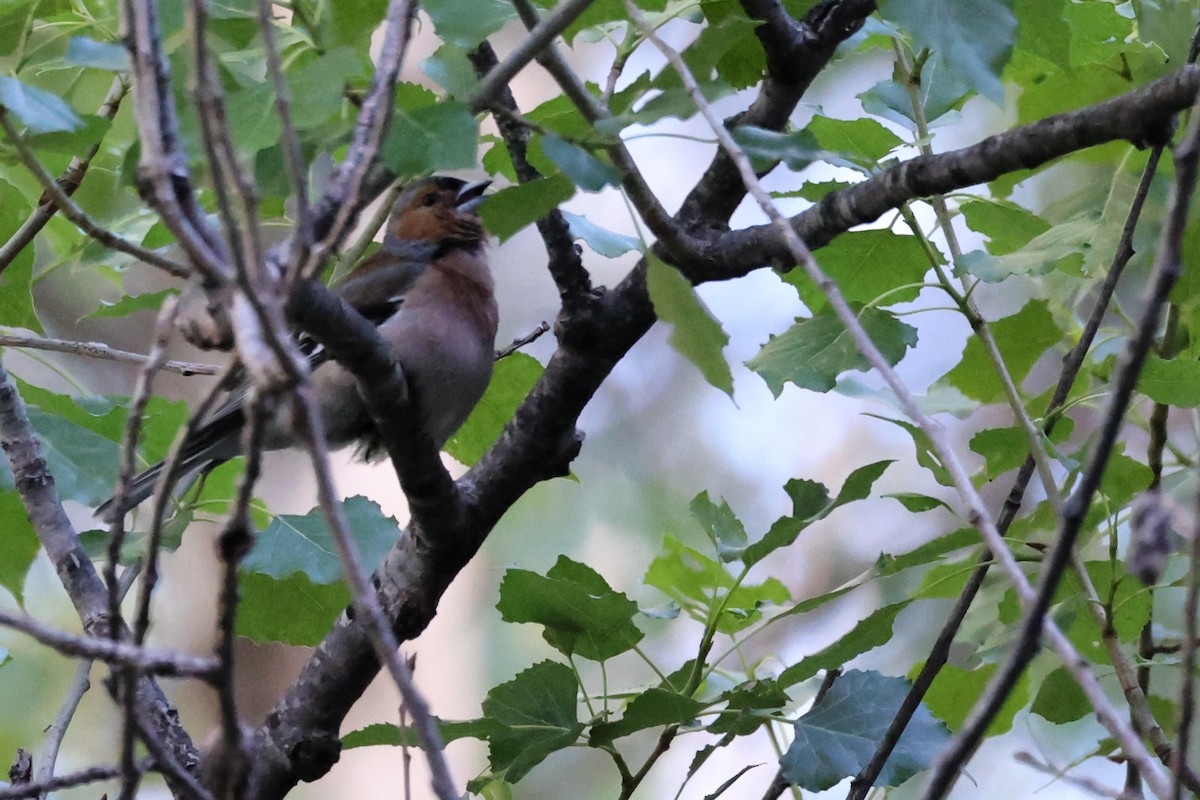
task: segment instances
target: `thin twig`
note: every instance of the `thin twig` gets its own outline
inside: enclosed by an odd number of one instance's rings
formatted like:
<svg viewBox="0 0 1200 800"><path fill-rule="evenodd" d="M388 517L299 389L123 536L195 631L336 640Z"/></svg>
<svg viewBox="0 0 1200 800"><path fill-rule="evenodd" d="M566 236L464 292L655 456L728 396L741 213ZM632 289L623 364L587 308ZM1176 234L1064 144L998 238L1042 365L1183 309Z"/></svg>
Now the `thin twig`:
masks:
<svg viewBox="0 0 1200 800"><path fill-rule="evenodd" d="M115 766L89 768L65 775L44 780L40 780L8 788L0 788L0 800L15 800L22 798L44 797L47 793L114 779L120 776L121 769ZM139 766L142 771L148 771L152 767L148 761Z"/></svg>
<svg viewBox="0 0 1200 800"><path fill-rule="evenodd" d="M631 18L674 67L693 101L737 167L748 190L768 217L791 254L821 290L853 339L857 349L881 375L900 401L905 411L930 439L933 450L949 472L960 498L969 509L969 519L983 536L1016 589L1023 606L1032 606L1035 596L1019 565L1008 550L986 508L940 426L921 410L911 392L897 376L861 325L836 284L819 268L807 247L785 217L778 212L770 196L761 186L748 158L733 139L703 96L694 77L677 52L662 41L634 4L626 0L625 7ZM1046 638L1063 659L1094 708L1100 721L1121 744L1129 758L1135 760L1147 775L1151 786L1165 789L1167 782L1149 753L1111 706L1087 664L1078 655L1073 646L1042 610L1036 612L1039 624L1043 622Z"/></svg>
<svg viewBox="0 0 1200 800"><path fill-rule="evenodd" d="M86 357L141 365L146 363L150 356L113 348L101 342L84 342L33 336L22 336L0 333L0 346L67 353ZM217 374L221 369L218 365L172 360L168 360L161 363L160 369L188 376Z"/></svg>
<svg viewBox="0 0 1200 800"><path fill-rule="evenodd" d="M405 707L410 714L430 767L432 787L439 800L458 800L460 794L455 788L447 765L441 736L427 702L413 684L411 671L399 654L399 645L380 603L377 592L361 568L358 545L353 537L331 475L323 423L310 387L302 385L296 394L297 429L311 458L318 488L319 503L332 536L346 580L354 598L354 606L366 621L366 629L375 651L376 656L388 671L400 692Z"/></svg>
<svg viewBox="0 0 1200 800"><path fill-rule="evenodd" d="M17 131L8 118L6 110L0 105L0 124L7 137L17 150L24 164L37 179L52 202L66 217L86 234L104 246L132 256L143 262L157 267L176 277L186 277L192 272L187 266L134 243L100 226L67 195L49 172L41 163L22 135Z"/></svg>
<svg viewBox="0 0 1200 800"><path fill-rule="evenodd" d="M44 624L26 615L0 609L0 624L27 634L42 644L64 655L75 658L87 658L113 664L129 665L149 673L177 677L193 677L210 678L220 666L216 659L183 654L157 647L142 646L84 635L71 634Z"/></svg>
<svg viewBox="0 0 1200 800"><path fill-rule="evenodd" d="M15 233L0 248L0 274L4 271L45 226L58 210L58 206L44 198ZM73 157L66 169L55 181L67 197L71 197L79 187L102 143L102 138L90 145L83 153ZM111 120L115 115L130 86L122 75L114 78L109 90L96 113L97 117Z"/></svg>
<svg viewBox="0 0 1200 800"><path fill-rule="evenodd" d="M58 753L63 739L83 696L90 688L90 672L94 663L90 658L80 661L65 694L63 702L54 721L47 729L38 766L38 781L43 783L53 780ZM122 599L128 591L140 570L140 562L136 562L122 573L118 585L119 595ZM39 794L39 800L46 800L48 789Z"/></svg>
<svg viewBox="0 0 1200 800"><path fill-rule="evenodd" d="M1184 638L1181 670L1182 676L1179 705L1180 713L1178 737L1174 750L1173 763L1172 800L1180 800L1189 770L1187 762L1195 713L1197 648L1200 644L1200 631L1198 625L1200 598L1200 496L1198 496L1196 522L1191 531L1186 596L1184 606Z"/></svg>
<svg viewBox="0 0 1200 800"><path fill-rule="evenodd" d="M515 339L511 344L500 350L496 351L495 358L497 361L507 357L535 341L550 330L550 325L543 320L534 330L522 337Z"/></svg>
<svg viewBox="0 0 1200 800"><path fill-rule="evenodd" d="M1073 776L1061 769L1040 761L1034 757L1031 753L1020 751L1013 756L1017 761L1097 796L1102 797L1114 798L1118 800L1130 800L1129 796L1123 791L1109 787L1091 778Z"/></svg>

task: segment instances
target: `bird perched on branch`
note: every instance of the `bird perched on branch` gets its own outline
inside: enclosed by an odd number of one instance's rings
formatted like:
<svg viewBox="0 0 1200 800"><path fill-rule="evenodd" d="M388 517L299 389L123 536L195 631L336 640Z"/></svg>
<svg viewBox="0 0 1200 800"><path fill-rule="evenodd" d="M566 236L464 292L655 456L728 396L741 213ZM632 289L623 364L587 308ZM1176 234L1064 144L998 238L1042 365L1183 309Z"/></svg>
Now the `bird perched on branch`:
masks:
<svg viewBox="0 0 1200 800"><path fill-rule="evenodd" d="M439 449L457 431L481 397L491 377L498 318L492 278L483 252L486 234L476 213L489 182L467 183L454 177L435 176L408 187L397 199L380 250L360 263L333 291L376 326L403 369L430 439ZM328 445L334 449L357 443L364 458L376 456L382 444L357 389L355 378L301 333L299 340L310 359L312 385L325 423ZM182 478L208 471L241 453L245 392L233 396L184 443L177 474ZM96 515L108 521L132 509L151 495L165 464L158 463L136 477L118 509L113 497L98 507ZM282 449L294 443L286 407L267 422L264 439L267 449Z"/></svg>

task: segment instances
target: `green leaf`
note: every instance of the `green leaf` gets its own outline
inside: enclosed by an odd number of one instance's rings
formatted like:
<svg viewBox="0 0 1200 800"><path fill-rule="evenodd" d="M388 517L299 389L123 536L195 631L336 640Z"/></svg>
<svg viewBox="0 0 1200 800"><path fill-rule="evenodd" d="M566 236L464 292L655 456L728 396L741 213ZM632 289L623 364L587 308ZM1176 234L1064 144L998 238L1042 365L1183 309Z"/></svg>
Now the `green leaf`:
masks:
<svg viewBox="0 0 1200 800"><path fill-rule="evenodd" d="M648 728L688 723L693 721L706 704L698 700L662 687L653 687L634 697L628 704L619 720L593 726L589 738L589 744L594 747L607 747L616 739Z"/></svg>
<svg viewBox="0 0 1200 800"><path fill-rule="evenodd" d="M85 505L95 505L110 495L117 476L118 445L113 441L102 437L68 420L29 406L27 410L28 417L41 445L41 453L61 498L77 501ZM13 488L14 482L8 462L5 458L0 463L0 488Z"/></svg>
<svg viewBox="0 0 1200 800"><path fill-rule="evenodd" d="M978 251L966 253L956 263L959 268L988 282L1000 282L1013 275L1041 275L1056 269L1072 273L1079 271L1098 234L1099 220L1089 211L1072 219L1049 228L1015 251L997 256Z"/></svg>
<svg viewBox="0 0 1200 800"><path fill-rule="evenodd" d="M925 705L953 731L958 730L992 678L997 668L996 664L987 664L972 670L946 665L939 671L924 699ZM1000 735L1010 730L1015 716L1028 702L1029 685L1028 670L1021 677L1013 691L1006 699L985 733L988 737Z"/></svg>
<svg viewBox="0 0 1200 800"><path fill-rule="evenodd" d="M399 746L422 747L421 740L412 726L404 728L388 723L376 723L348 733L341 738L343 750L371 746ZM470 720L444 720L437 717L433 717L444 745L462 738L486 739L501 729L493 721L485 718Z"/></svg>
<svg viewBox="0 0 1200 800"><path fill-rule="evenodd" d="M318 585L300 572L277 578L259 572L243 572L239 580L239 600L236 626L238 635L259 642L276 642L296 646L314 646L320 643L339 615L352 602L350 592L342 583Z"/></svg>
<svg viewBox="0 0 1200 800"><path fill-rule="evenodd" d="M839 153L847 160L869 171L874 168L893 150L905 144L898 136L874 119L836 120L817 114L806 127L806 131L814 135L820 147L827 151ZM826 260L823 253L822 264Z"/></svg>
<svg viewBox="0 0 1200 800"><path fill-rule="evenodd" d="M402 176L415 176L443 170L469 169L474 167L478 132L475 117L465 105L452 101L407 110L398 106L380 152L381 161ZM493 233L498 233L494 227L488 226Z"/></svg>
<svg viewBox="0 0 1200 800"><path fill-rule="evenodd" d="M1010 58L1017 33L1017 21L1012 10L1012 0L881 0L880 13L887 20L895 22L913 37L916 50L928 47L934 54L934 59L965 78L973 88L999 106L1003 105L1004 97L1001 75Z"/></svg>
<svg viewBox="0 0 1200 800"><path fill-rule="evenodd" d="M643 249L643 244L638 238L617 233L598 226L582 216L563 211L561 213L568 224L571 236L575 239L582 239L595 253L608 258L615 258L629 252Z"/></svg>
<svg viewBox="0 0 1200 800"><path fill-rule="evenodd" d="M710 733L729 733L741 736L749 735L768 722L772 712L776 712L791 701L788 695L774 679L752 679L722 693L720 700L726 701L726 708L708 728Z"/></svg>
<svg viewBox="0 0 1200 800"><path fill-rule="evenodd" d="M632 649L645 636L632 621L638 612L637 604L622 593L612 590L599 574L584 565L561 556L545 577L526 570L509 569L500 585L500 599L497 606L504 621L541 624L545 629L543 635L549 644L568 656L575 655L591 660L602 661Z"/></svg>
<svg viewBox="0 0 1200 800"><path fill-rule="evenodd" d="M489 736L489 753L492 769L503 774L508 782L515 783L551 753L573 745L585 727L577 718L576 700L578 685L574 674L568 666L544 660L518 674L514 679L491 689L483 703L484 717L505 727Z"/></svg>
<svg viewBox="0 0 1200 800"><path fill-rule="evenodd" d="M125 295L120 300L111 303L103 301L98 309L84 316L83 318L106 318L123 317L139 311L157 311L166 297L178 295L179 289L167 289L157 292L145 293L137 295Z"/></svg>
<svg viewBox="0 0 1200 800"><path fill-rule="evenodd" d="M839 320L830 310L799 321L784 333L771 338L746 365L761 376L776 397L780 395L786 382L813 391L826 392L834 387L840 374L847 371L867 371L870 367ZM917 344L917 331L885 311L868 307L860 313L859 320L890 365L898 363L907 349Z"/></svg>
<svg viewBox="0 0 1200 800"><path fill-rule="evenodd" d="M543 372L541 364L527 354L517 352L496 362L492 378L484 395L462 427L446 445L445 450L458 461L468 466L474 465L498 439L502 432Z"/></svg>
<svg viewBox="0 0 1200 800"><path fill-rule="evenodd" d="M904 600L875 610L834 643L784 669L778 679L781 686L790 687L809 679L821 671L841 667L852 659L890 641L893 636L895 619L912 601Z"/></svg>
<svg viewBox="0 0 1200 800"><path fill-rule="evenodd" d="M561 173L524 184L503 189L488 196L479 210L486 228L503 242L526 226L544 217L575 194L576 187L566 175Z"/></svg>
<svg viewBox="0 0 1200 800"><path fill-rule="evenodd" d="M959 210L971 229L989 238L988 252L995 256L1005 255L1023 248L1035 238L1049 231L1052 226L1039 216L1013 203L996 200L973 200L960 204Z"/></svg>
<svg viewBox="0 0 1200 800"><path fill-rule="evenodd" d="M991 480L1003 473L1021 466L1029 454L1028 440L1023 430L1017 427L986 429L977 433L971 440L969 445L971 450L983 456L986 460L985 479ZM1050 438L1053 443L1058 444L1066 441L1073 429L1073 421L1068 417L1063 417L1055 428Z"/></svg>
<svg viewBox="0 0 1200 800"><path fill-rule="evenodd" d="M20 497L14 490L0 491L0 529L5 533L0 538L0 586L12 593L17 600L21 602L26 574L39 549L39 542Z"/></svg>
<svg viewBox="0 0 1200 800"><path fill-rule="evenodd" d="M1033 701L1030 710L1050 722L1060 725L1076 721L1094 712L1090 702L1068 670L1064 667L1059 667L1046 676Z"/></svg>
<svg viewBox="0 0 1200 800"><path fill-rule="evenodd" d="M896 234L888 230L850 231L838 237L820 251L820 264L823 271L837 283L847 301L853 304L870 304L887 291L888 297L882 305L889 306L915 299L921 290L920 284L929 268L929 260L917 237ZM794 269L784 275L784 281L796 287L806 306L815 314L829 307L826 297L801 269Z"/></svg>
<svg viewBox="0 0 1200 800"><path fill-rule="evenodd" d="M904 493L885 494L881 496L897 500L908 512L919 513L941 508L952 511L949 505L937 498L918 493Z"/></svg>
<svg viewBox="0 0 1200 800"><path fill-rule="evenodd" d="M479 83L478 78L464 48L450 43L443 43L430 57L421 62L422 71L446 90L451 97L465 100L470 93Z"/></svg>
<svg viewBox="0 0 1200 800"><path fill-rule="evenodd" d="M1044 301L1032 301L1024 306L1018 313L990 323L991 331L1009 372L1019 386L1035 362L1051 347L1060 343L1062 335ZM1003 389L990 361L978 339L973 336L967 343L961 361L941 379L970 397L983 402L994 402L1003 399Z"/></svg>
<svg viewBox="0 0 1200 800"><path fill-rule="evenodd" d="M745 125L733 128L731 135L750 158L757 171L764 171L777 162L782 162L790 169L797 172L803 170L815 161L828 160L832 163L840 163L840 161L822 149L813 134L806 130L786 133Z"/></svg>
<svg viewBox="0 0 1200 800"><path fill-rule="evenodd" d="M314 509L305 515L279 515L259 534L251 551L242 562L243 572L259 573L276 578L283 578L299 572L316 584L329 585L341 579L343 570L333 541L321 510ZM400 530L395 520L383 514L376 502L357 495L344 501L343 506L347 523L359 549L362 560L359 566L368 574L377 568L388 551L399 538Z"/></svg>
<svg viewBox="0 0 1200 800"><path fill-rule="evenodd" d="M669 535L664 542L664 550L652 562L644 578L645 584L658 589L678 603L695 619L707 623L718 607L722 610L715 626L721 633L734 633L755 624L762 616L761 608L766 605L779 605L791 599L786 588L777 578L769 578L761 584L742 583L738 585L723 563L686 546Z"/></svg>
<svg viewBox="0 0 1200 800"><path fill-rule="evenodd" d="M733 513L727 502L723 500L719 506L713 503L706 492L702 492L693 499L689 507L690 513L701 525L709 537L722 561L730 561L739 559L749 540L744 526Z"/></svg>
<svg viewBox="0 0 1200 800"><path fill-rule="evenodd" d="M35 257L35 248L31 243L22 250L0 275L0 326L28 329L42 335L44 331L34 308L32 292L32 279ZM20 201L20 191L13 185L0 178L0 241L8 241L21 226L33 208Z"/></svg>
<svg viewBox="0 0 1200 800"><path fill-rule="evenodd" d="M939 484L946 486L954 486L954 482L950 474L937 455L928 436L921 428L907 421L873 414L866 414L898 426L908 432L914 443L916 450L916 457L919 465L930 471Z"/></svg>
<svg viewBox="0 0 1200 800"><path fill-rule="evenodd" d="M352 48L338 47L286 74L292 100L291 111L294 125L300 128L309 128L322 124L340 114L344 108L346 83L364 74L363 60ZM275 113L273 95L270 100L271 113Z"/></svg>
<svg viewBox="0 0 1200 800"><path fill-rule="evenodd" d="M74 131L83 126L83 122L73 109L60 97L29 85L13 77L0 77L0 105L25 125L30 133L37 134L61 131Z"/></svg>
<svg viewBox="0 0 1200 800"><path fill-rule="evenodd" d="M581 189L588 192L597 192L609 185L619 185L621 180L620 175L612 165L589 152L551 133L541 136L541 144L544 154Z"/></svg>
<svg viewBox="0 0 1200 800"><path fill-rule="evenodd" d="M729 339L719 321L714 318L691 284L678 270L664 262L651 252L646 252L647 286L657 317L672 327L669 341L673 348L700 370L709 383L733 397L733 378L728 364L722 352Z"/></svg>
<svg viewBox="0 0 1200 800"><path fill-rule="evenodd" d="M485 38L496 32L508 21L515 18L516 14L511 4L498 0L430 0L421 4L432 20L439 38L464 48L473 49Z"/></svg>
<svg viewBox="0 0 1200 800"><path fill-rule="evenodd" d="M884 676L872 671L850 670L836 680L821 703L794 722L795 738L780 762L783 777L791 783L812 791L828 789L847 777L856 776L870 760L911 685L906 679ZM896 786L930 766L940 749L950 737L947 729L922 705L916 711L877 779L877 786Z"/></svg>
<svg viewBox="0 0 1200 800"><path fill-rule="evenodd" d="M107 43L81 36L76 36L69 39L65 58L66 62L79 66L117 72L127 71L129 66L128 54L124 47L117 44Z"/></svg>
<svg viewBox="0 0 1200 800"><path fill-rule="evenodd" d="M1145 362L1139 379L1138 388L1156 403L1187 408L1191 408L1200 405L1200 362L1182 357L1169 360L1165 360L1150 353Z"/></svg>

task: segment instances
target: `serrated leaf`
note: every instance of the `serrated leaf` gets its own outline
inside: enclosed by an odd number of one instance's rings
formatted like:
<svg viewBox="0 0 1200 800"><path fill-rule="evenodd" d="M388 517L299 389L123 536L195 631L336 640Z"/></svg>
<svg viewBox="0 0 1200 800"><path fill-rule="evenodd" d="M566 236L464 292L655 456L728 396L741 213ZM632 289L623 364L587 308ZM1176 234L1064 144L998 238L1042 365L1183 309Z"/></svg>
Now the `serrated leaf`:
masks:
<svg viewBox="0 0 1200 800"><path fill-rule="evenodd" d="M941 669L925 696L924 703L936 717L944 721L951 731L958 730L992 678L997 668L996 664L987 664L973 670L947 665ZM997 736L1010 730L1015 716L1028 702L1029 682L1028 671L1020 679L986 730L986 736Z"/></svg>
<svg viewBox="0 0 1200 800"><path fill-rule="evenodd" d="M714 318L691 284L678 270L664 262L649 251L646 255L647 269L646 283L658 318L672 327L669 340L673 348L699 369L709 383L732 397L733 393L733 377L722 351L729 340L719 321Z"/></svg>
<svg viewBox="0 0 1200 800"><path fill-rule="evenodd" d="M392 723L376 723L348 733L341 738L343 749L351 749L370 746L399 746L422 747L420 738L411 726L403 729ZM444 745L461 738L485 739L502 729L491 720L484 718L469 720L445 720L437 717L433 717Z"/></svg>
<svg viewBox="0 0 1200 800"><path fill-rule="evenodd" d="M10 77L0 77L0 105L26 126L30 133L39 134L61 131L74 131L83 126L83 121L67 102L55 95L24 83L16 78Z"/></svg>
<svg viewBox="0 0 1200 800"><path fill-rule="evenodd" d="M433 22L438 36L443 40L468 49L473 49L485 38L496 32L508 21L515 18L516 13L511 4L497 0L429 0L421 5Z"/></svg>
<svg viewBox="0 0 1200 800"><path fill-rule="evenodd" d="M565 655L576 655L590 660L603 661L633 648L645 636L632 620L639 613L636 603L623 594L612 590L599 574L584 565L561 556L545 577L527 570L511 569L506 572L500 587L500 599L496 606L506 622L533 623L544 626L544 639Z"/></svg>
<svg viewBox="0 0 1200 800"><path fill-rule="evenodd" d="M685 724L693 720L706 704L698 700L661 687L653 687L631 699L619 720L593 726L589 738L589 744L594 747L604 747L610 745L614 740L644 729L676 724Z"/></svg>
<svg viewBox="0 0 1200 800"><path fill-rule="evenodd" d="M465 99L478 84L478 79L465 50L461 47L450 43L443 43L430 57L421 62L422 71L446 90L451 97Z"/></svg>
<svg viewBox="0 0 1200 800"><path fill-rule="evenodd" d="M41 453L61 498L74 500L86 505L95 505L109 496L117 474L116 466L119 449L116 443L70 421L31 406L27 408L27 414L41 447ZM0 461L0 488L12 488L14 479L6 458Z"/></svg>
<svg viewBox="0 0 1200 800"><path fill-rule="evenodd" d="M1200 405L1200 362L1182 357L1168 361L1150 353L1145 361L1138 383L1138 389L1157 403L1187 408L1191 408Z"/></svg>
<svg viewBox="0 0 1200 800"><path fill-rule="evenodd" d="M823 670L838 668L858 656L890 641L894 634L894 624L896 617L913 601L905 600L875 610L834 643L786 668L779 676L779 683L785 687L790 687L809 679Z"/></svg>
<svg viewBox="0 0 1200 800"><path fill-rule="evenodd" d="M236 626L238 635L259 642L275 642L296 646L314 646L319 644L341 612L348 606L352 599L349 591L342 583L316 584L301 572L277 578L258 572L243 572L239 579L239 599Z"/></svg>
<svg viewBox="0 0 1200 800"><path fill-rule="evenodd" d="M415 176L443 170L469 169L475 166L478 128L475 117L465 105L452 101L412 108L397 106L394 117L380 151L380 160L401 176ZM489 230L499 235L498 229L489 225Z"/></svg>
<svg viewBox="0 0 1200 800"><path fill-rule="evenodd" d="M819 146L825 150L838 153L851 162L870 171L893 150L903 145L903 141L891 131L875 120L867 118L848 120L837 120L816 114L805 129L815 136Z"/></svg>
<svg viewBox="0 0 1200 800"><path fill-rule="evenodd" d="M1068 670L1064 667L1059 667L1047 675L1038 691L1030 708L1031 712L1057 725L1073 722L1093 713L1093 708L1090 702Z"/></svg>
<svg viewBox="0 0 1200 800"><path fill-rule="evenodd" d="M1010 58L1018 29L1017 21L1012 11L1012 0L881 0L880 13L887 20L894 21L914 38L915 49L928 48L933 52L935 61L941 61L968 81L973 88L997 105L1003 105L1004 97L1001 75Z"/></svg>
<svg viewBox="0 0 1200 800"><path fill-rule="evenodd" d="M342 570L335 546L321 510L315 509L304 515L278 515L257 538L253 548L241 564L243 572L258 573L279 579L299 572L317 585L329 585L341 579ZM365 497L357 496L343 501L345 516L362 558L361 568L368 573L373 572L399 537L400 530L395 520L383 514L378 505Z"/></svg>
<svg viewBox="0 0 1200 800"><path fill-rule="evenodd" d="M736 517L726 501L722 500L720 505L713 503L706 492L702 492L693 499L689 507L690 513L701 525L713 543L720 558L724 561L732 561L739 557L749 541L743 524Z"/></svg>
<svg viewBox="0 0 1200 800"><path fill-rule="evenodd" d="M857 775L870 759L911 686L904 678L887 677L875 672L850 670L837 679L821 703L794 722L795 737L787 752L780 760L782 775L791 783L812 791L828 789L847 777ZM949 738L948 730L922 705L916 711L877 779L877 786L895 786L928 767Z"/></svg>
<svg viewBox="0 0 1200 800"><path fill-rule="evenodd" d="M959 210L971 229L989 238L988 252L996 257L1017 251L1051 229L1051 225L1040 217L1014 203L981 199L960 203Z"/></svg>
<svg viewBox="0 0 1200 800"><path fill-rule="evenodd" d="M1061 341L1062 335L1044 301L1032 301L1024 306L1018 313L990 323L991 331L1010 374L1018 385L1022 382L1032 366L1047 350ZM961 361L941 379L970 397L983 402L994 402L1003 398L1003 389L983 346L977 338L973 337L967 342Z"/></svg>
<svg viewBox="0 0 1200 800"><path fill-rule="evenodd" d="M524 184L505 188L488 196L479 211L486 228L502 242L526 226L540 219L574 195L576 187L568 177L561 173Z"/></svg>
<svg viewBox="0 0 1200 800"><path fill-rule="evenodd" d="M916 236L899 235L889 230L867 230L844 233L822 249L820 255L821 268L838 286L846 300L852 304L866 304L874 302L879 296L888 293L887 300L881 305L888 306L915 299L921 290L921 284L929 267L929 258ZM802 270L793 269L784 276L784 281L796 287L806 306L815 314L828 307L827 299Z"/></svg>
<svg viewBox="0 0 1200 800"><path fill-rule="evenodd" d="M801 171L816 161L825 160L835 163L842 163L821 148L814 135L806 130L786 133L750 126L738 126L731 131L733 138L750 158L756 169L761 172L777 162L781 162L794 171Z"/></svg>
<svg viewBox="0 0 1200 800"><path fill-rule="evenodd" d="M576 699L579 686L574 674L568 666L544 660L521 672L512 680L492 689L482 703L485 717L505 727L489 736L489 753L492 769L503 774L508 782L515 783L549 754L574 744L585 726L577 720Z"/></svg>
<svg viewBox="0 0 1200 800"><path fill-rule="evenodd" d="M496 362L491 381L485 393L464 424L446 445L445 451L466 466L473 466L497 440L507 424L543 372L543 366L531 357L518 351Z"/></svg>
<svg viewBox="0 0 1200 800"><path fill-rule="evenodd" d="M852 338L840 321L830 310L807 319L800 320L785 332L770 339L746 365L761 376L776 397L788 382L813 391L826 392L835 387L839 375L847 371L867 371L871 366L856 348ZM860 313L859 321L890 364L896 365L908 349L917 344L917 330L884 311L869 307Z"/></svg>

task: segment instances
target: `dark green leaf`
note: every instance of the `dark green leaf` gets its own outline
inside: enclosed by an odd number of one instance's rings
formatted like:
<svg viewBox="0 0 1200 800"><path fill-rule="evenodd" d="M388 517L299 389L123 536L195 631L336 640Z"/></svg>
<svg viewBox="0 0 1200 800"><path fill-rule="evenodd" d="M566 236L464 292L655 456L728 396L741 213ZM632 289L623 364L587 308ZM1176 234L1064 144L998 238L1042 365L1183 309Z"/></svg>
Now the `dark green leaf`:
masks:
<svg viewBox="0 0 1200 800"><path fill-rule="evenodd" d="M433 21L437 34L441 39L467 49L473 49L485 38L496 32L508 21L516 16L511 4L497 0L429 0L421 5Z"/></svg>
<svg viewBox="0 0 1200 800"><path fill-rule="evenodd" d="M421 62L422 71L446 90L451 97L464 100L478 84L478 79L466 51L462 47L449 43L443 43L430 57Z"/></svg>
<svg viewBox="0 0 1200 800"><path fill-rule="evenodd" d="M85 505L95 505L110 495L117 476L118 447L116 443L68 420L45 412L35 407L28 407L27 413L41 446L41 452L61 498L77 501ZM13 485L13 477L6 458L0 464L0 486L10 489Z"/></svg>
<svg viewBox="0 0 1200 800"><path fill-rule="evenodd" d="M453 101L445 102L406 110L398 107L380 153L381 161L403 176L415 176L443 170L469 169L475 166L477 124L474 116L467 107ZM497 234L496 228L489 226L489 230Z"/></svg>
<svg viewBox="0 0 1200 800"><path fill-rule="evenodd" d="M479 210L486 228L503 242L521 229L543 217L575 194L575 186L566 175L558 174L553 176L506 188L488 196Z"/></svg>
<svg viewBox="0 0 1200 800"><path fill-rule="evenodd" d="M790 687L809 679L821 671L841 667L852 659L890 641L894 633L893 627L896 617L913 601L905 600L875 610L834 643L788 667L781 673L778 680L783 687Z"/></svg>
<svg viewBox="0 0 1200 800"><path fill-rule="evenodd" d="M761 171L766 169L776 162L782 162L792 171L801 171L815 161L828 160L835 164L840 162L820 147L814 135L806 130L802 130L791 133L784 133L751 126L738 126L732 130L733 137L750 158L756 169Z"/></svg>
<svg viewBox="0 0 1200 800"><path fill-rule="evenodd" d="M135 312L148 310L157 311L161 306L164 299L169 296L174 296L179 293L179 289L168 289L156 292L124 296L118 301L112 303L102 302L99 308L83 318L123 317Z"/></svg>
<svg viewBox="0 0 1200 800"><path fill-rule="evenodd" d="M632 649L644 636L632 620L638 612L637 605L625 595L611 589L599 574L584 565L561 556L545 577L526 570L509 569L500 585L500 600L497 607L505 621L541 624L545 629L543 635L547 642L564 654L602 661Z"/></svg>
<svg viewBox="0 0 1200 800"><path fill-rule="evenodd" d="M342 737L342 745L344 749L381 745L421 747L421 740L412 726L402 729L397 725L386 723L377 723L348 733ZM461 738L487 739L501 728L487 718L470 720L445 720L433 717L444 745Z"/></svg>
<svg viewBox="0 0 1200 800"><path fill-rule="evenodd" d="M257 642L275 642L298 646L314 646L319 644L339 615L351 602L351 595L342 583L316 584L300 572L277 578L257 572L243 572L239 580L239 601L236 625L238 634Z"/></svg>
<svg viewBox="0 0 1200 800"><path fill-rule="evenodd" d="M703 702L661 687L653 687L633 698L625 709L620 719L614 722L595 725L590 733L589 744L594 747L604 747L610 745L614 740L638 731L654 727L685 724L692 721L705 706Z"/></svg>
<svg viewBox="0 0 1200 800"><path fill-rule="evenodd" d="M812 791L828 789L847 777L855 776L869 761L911 686L904 678L887 677L875 672L850 670L837 679L821 703L794 722L795 738L780 762L783 776L791 783ZM949 737L946 727L921 706L915 713L877 779L877 786L896 786L929 766Z"/></svg>
<svg viewBox="0 0 1200 800"><path fill-rule="evenodd" d="M916 299L925 274L930 267L928 257L917 237L900 235L887 230L869 230L844 233L820 251L820 263L822 270L837 283L847 301L853 304L870 304L887 291L887 299L880 305L887 306ZM783 277L786 282L796 287L808 308L815 314L828 307L828 300L801 269L793 269Z"/></svg>
<svg viewBox="0 0 1200 800"><path fill-rule="evenodd" d="M838 376L845 371L864 371L870 368L868 362L858 351L850 335L831 310L808 319L802 319L782 334L772 337L746 365L762 377L774 395L778 396L787 382L818 392L827 392L835 386ZM859 320L889 363L894 365L902 358L906 350L917 344L917 331L885 311L869 307L860 313Z"/></svg>
<svg viewBox="0 0 1200 800"><path fill-rule="evenodd" d="M727 502L723 500L719 506L713 503L706 492L702 492L693 499L689 507L692 516L699 522L714 545L722 561L732 561L740 557L748 542L747 534L743 525L733 513Z"/></svg>
<svg viewBox="0 0 1200 800"><path fill-rule="evenodd" d="M1030 709L1032 712L1057 725L1073 722L1093 713L1093 708L1076 681L1065 667L1059 667L1047 675L1037 693Z"/></svg>
<svg viewBox="0 0 1200 800"><path fill-rule="evenodd" d="M259 573L276 578L284 578L295 573L301 573L316 584L327 585L340 580L342 568L331 536L319 508L304 515L279 515L258 537L252 550L242 562L242 571L250 573ZM344 500L344 512L352 534L357 543L362 559L360 566L367 573L374 571L397 540L400 532L395 520L383 514L378 505L364 497L359 496Z"/></svg>
<svg viewBox="0 0 1200 800"><path fill-rule="evenodd" d="M840 154L847 160L870 171L892 151L903 144L902 140L891 131L873 119L835 120L818 114L806 125L806 130L816 137L819 146L825 150Z"/></svg>
<svg viewBox="0 0 1200 800"><path fill-rule="evenodd" d="M1050 230L1052 226L1040 217L1013 203L1001 201L973 200L960 204L959 209L971 229L989 238L988 252L995 256L1003 255L1014 252L1024 247L1034 239Z"/></svg>
<svg viewBox="0 0 1200 800"><path fill-rule="evenodd" d="M492 769L503 773L508 782L515 783L549 754L574 744L585 726L577 720L576 701L578 686L574 673L565 665L544 661L521 672L513 680L493 688L483 702L483 710L486 718L505 727L489 736L489 753Z"/></svg>
<svg viewBox="0 0 1200 800"><path fill-rule="evenodd" d="M699 369L709 383L732 397L733 391L733 377L722 351L729 340L719 321L714 318L691 284L679 271L649 252L646 254L647 270L647 287L658 318L672 327L669 340L673 348Z"/></svg>

